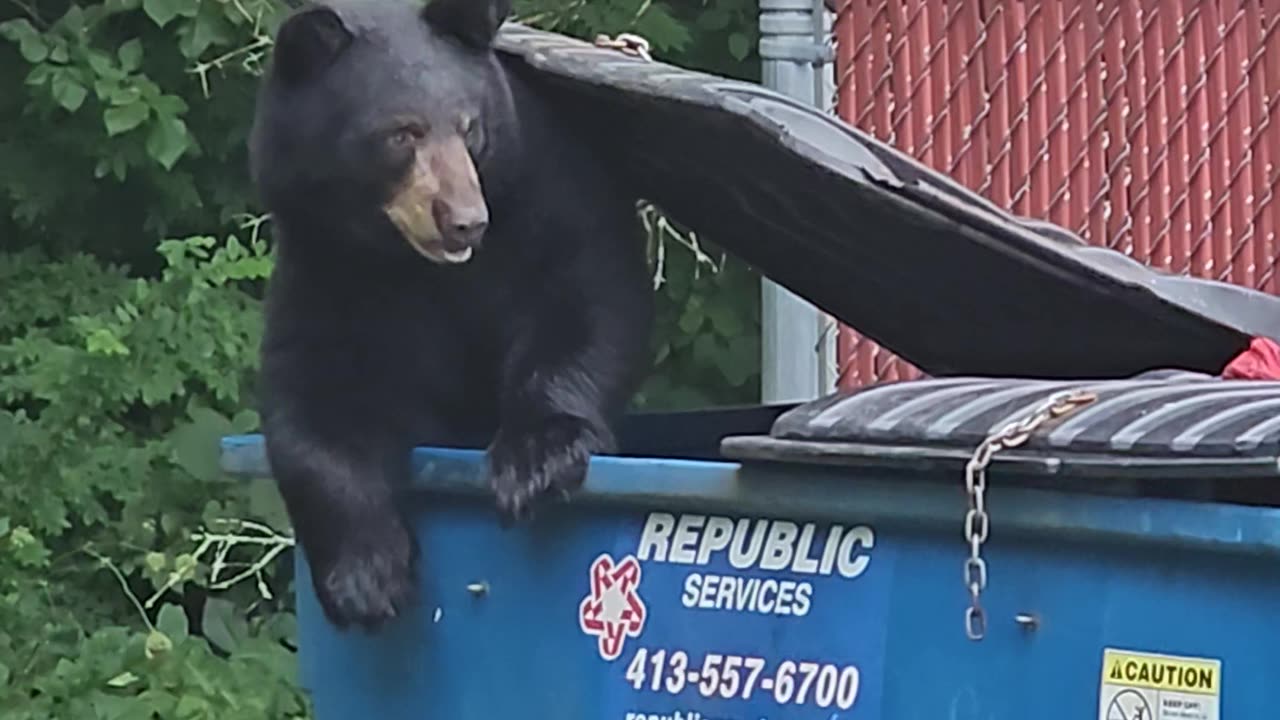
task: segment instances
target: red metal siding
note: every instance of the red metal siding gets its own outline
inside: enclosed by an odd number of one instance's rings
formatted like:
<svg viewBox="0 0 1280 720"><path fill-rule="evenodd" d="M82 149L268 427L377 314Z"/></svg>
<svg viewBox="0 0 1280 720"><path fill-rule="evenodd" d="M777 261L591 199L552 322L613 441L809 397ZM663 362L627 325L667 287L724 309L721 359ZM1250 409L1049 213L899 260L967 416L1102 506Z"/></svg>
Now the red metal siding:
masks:
<svg viewBox="0 0 1280 720"><path fill-rule="evenodd" d="M1280 169L1280 3L1275 0L985 0L840 0L835 28L838 107L841 117L1021 215L1047 219L1078 232L1090 242L1113 247L1156 266L1278 292L1276 230L1280 223ZM919 375L915 368L842 326L838 344L841 388Z"/></svg>

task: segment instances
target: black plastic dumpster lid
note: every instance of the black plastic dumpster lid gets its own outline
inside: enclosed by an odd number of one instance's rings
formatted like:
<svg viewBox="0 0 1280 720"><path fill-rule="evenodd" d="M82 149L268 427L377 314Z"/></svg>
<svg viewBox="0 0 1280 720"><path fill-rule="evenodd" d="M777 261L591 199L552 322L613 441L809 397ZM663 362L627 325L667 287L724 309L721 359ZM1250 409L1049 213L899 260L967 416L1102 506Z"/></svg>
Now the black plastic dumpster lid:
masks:
<svg viewBox="0 0 1280 720"><path fill-rule="evenodd" d="M919 162L830 116L761 87L647 61L556 34L508 24L497 45L562 110L635 187L636 193L657 203L683 223L747 261L780 283L933 375L998 375L1049 378L1127 377L1153 367L1179 367L1216 373L1256 335L1280 338L1280 298L1231 285L1155 272L1119 253L1088 245L1063 228L1015 217Z"/></svg>
<svg viewBox="0 0 1280 720"><path fill-rule="evenodd" d="M722 452L732 458L800 462L896 462L930 456L966 459L990 433L1022 418L1055 393L1076 388L1095 394L1096 400L1059 419L1048 421L1023 445L1009 452L1015 457L1055 457L1108 472L1170 466L1169 461L1192 461L1187 469L1246 464L1274 475L1280 450L1280 383L1173 377L1167 379L1140 379L1073 382L1019 379L951 378L907 381L840 393L802 405L780 415L768 436L729 437L722 442Z"/></svg>

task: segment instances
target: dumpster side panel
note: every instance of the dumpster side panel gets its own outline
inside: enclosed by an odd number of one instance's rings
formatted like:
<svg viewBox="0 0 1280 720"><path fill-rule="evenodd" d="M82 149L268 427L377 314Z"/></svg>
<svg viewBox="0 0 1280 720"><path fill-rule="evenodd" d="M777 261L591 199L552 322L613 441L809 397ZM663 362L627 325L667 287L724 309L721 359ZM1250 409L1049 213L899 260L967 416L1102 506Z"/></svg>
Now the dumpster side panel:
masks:
<svg viewBox="0 0 1280 720"><path fill-rule="evenodd" d="M483 500L462 498L439 500L416 516L424 551L423 604L377 638L337 632L323 621L310 591L305 563L299 564L299 609L304 681L316 698L318 718L496 718L744 720L917 719L1061 720L1110 716L1098 708L1105 647L1221 660L1221 714L1203 717L1249 717L1268 709L1270 670L1280 664L1280 625L1272 620L1280 583L1274 557L1144 545L1140 526L1129 541L1068 543L1053 537L1001 537L1000 512L985 552L992 574L982 600L990 616L988 635L981 643L966 640L962 618L969 599L963 583L962 496L957 490L955 528L900 522L808 522L802 517L742 517L661 507L605 508L578 505L549 512L535 526L502 532ZM1067 513L1086 513L1100 498L1072 497ZM904 482L900 502L911 503L914 486Z"/></svg>
<svg viewBox="0 0 1280 720"><path fill-rule="evenodd" d="M424 604L379 639L336 632L324 621L308 588L305 562L299 564L299 606L304 680L316 699L320 720L368 715L389 718L619 718L656 716L711 719L744 717L815 718L856 709L855 718L880 716L894 552L878 548L871 528L750 518L657 512L557 513L534 529L498 530L488 509L457 500L423 515L418 527L425 554ZM608 619L630 600L642 608L639 622L609 640ZM795 555L797 542L808 546L801 561Z"/></svg>

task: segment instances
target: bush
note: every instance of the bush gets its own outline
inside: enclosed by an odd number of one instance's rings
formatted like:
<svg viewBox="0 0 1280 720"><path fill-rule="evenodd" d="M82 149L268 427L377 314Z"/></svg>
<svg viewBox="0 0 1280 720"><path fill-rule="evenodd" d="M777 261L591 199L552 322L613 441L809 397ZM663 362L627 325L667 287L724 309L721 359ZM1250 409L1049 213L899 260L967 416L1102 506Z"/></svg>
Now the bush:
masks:
<svg viewBox="0 0 1280 720"><path fill-rule="evenodd" d="M287 522L271 481L229 482L216 469L219 437L257 429L254 390L262 287L271 270L270 227L249 193L244 145L256 81L283 7L272 0L11 0L0 11L0 86L18 89L0 95L0 316L0 716L8 719L297 718L310 716L306 698L297 686ZM649 212L660 322L654 349L658 371L636 401L644 407L754 401L758 390L758 290L753 272ZM649 37L660 57L718 72L754 77L754 7L740 0L718 0L674 8L646 0L522 1L517 13L532 24L584 36L633 30Z"/></svg>

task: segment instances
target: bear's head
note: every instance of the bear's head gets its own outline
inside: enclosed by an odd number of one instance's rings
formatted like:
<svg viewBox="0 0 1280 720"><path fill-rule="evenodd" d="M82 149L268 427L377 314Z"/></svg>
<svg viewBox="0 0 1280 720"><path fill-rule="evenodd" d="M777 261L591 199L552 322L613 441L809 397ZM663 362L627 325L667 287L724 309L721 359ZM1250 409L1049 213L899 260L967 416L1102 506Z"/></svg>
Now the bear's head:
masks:
<svg viewBox="0 0 1280 720"><path fill-rule="evenodd" d="M298 241L357 242L370 247L346 248L360 252L400 251L406 243L429 260L439 264L466 263L483 239L491 214L484 188L503 168L493 161L500 155L508 165L515 150L516 110L512 90L490 44L510 10L510 0L431 0L425 7L411 0L318 0L287 16L277 31L272 59L259 95L249 147L252 178L269 212L303 230ZM328 232L354 228L360 232Z"/></svg>

